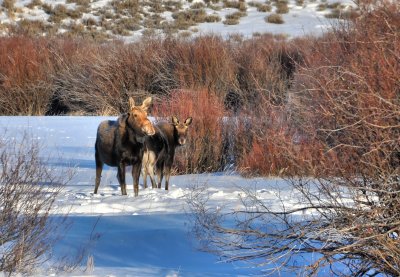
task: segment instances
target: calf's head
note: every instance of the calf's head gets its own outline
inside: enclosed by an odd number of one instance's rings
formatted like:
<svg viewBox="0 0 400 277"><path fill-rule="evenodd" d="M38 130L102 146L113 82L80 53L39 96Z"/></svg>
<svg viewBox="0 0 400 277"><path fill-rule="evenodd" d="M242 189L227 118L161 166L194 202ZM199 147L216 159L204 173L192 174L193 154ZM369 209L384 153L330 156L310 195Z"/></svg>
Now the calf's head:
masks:
<svg viewBox="0 0 400 277"><path fill-rule="evenodd" d="M188 127L191 123L193 118L189 117L182 123L180 123L177 117L173 116L172 118L172 122L174 126L174 131L176 139L176 140L180 146L184 145L186 143Z"/></svg>
<svg viewBox="0 0 400 277"><path fill-rule="evenodd" d="M140 106L135 106L135 101L131 96L129 99L129 109L127 122L129 127L133 129L136 134L143 136L147 135L150 136L155 134L155 130L153 125L147 116L147 111L151 104L152 98L150 97L146 98Z"/></svg>

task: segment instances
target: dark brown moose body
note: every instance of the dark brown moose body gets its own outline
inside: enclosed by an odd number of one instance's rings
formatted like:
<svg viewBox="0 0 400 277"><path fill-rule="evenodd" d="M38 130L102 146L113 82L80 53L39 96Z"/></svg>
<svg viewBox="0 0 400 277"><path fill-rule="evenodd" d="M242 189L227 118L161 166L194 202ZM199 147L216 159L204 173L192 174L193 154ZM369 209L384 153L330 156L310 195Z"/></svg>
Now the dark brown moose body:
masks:
<svg viewBox="0 0 400 277"><path fill-rule="evenodd" d="M188 127L192 121L191 117L187 118L184 123L180 123L178 119L174 115L172 118L172 123L166 122L160 122L155 125L156 134L153 136L145 138L145 152L143 156L143 173L144 187L147 188L147 176L149 173L153 188L157 187L154 177L154 167L156 169L158 180L158 188L160 188L165 173L165 189L168 190L172 165L174 160L175 150L177 146L182 146L186 143Z"/></svg>
<svg viewBox="0 0 400 277"><path fill-rule="evenodd" d="M102 170L104 164L114 167L118 167L118 172L117 176L121 189L122 195L126 195L125 169L127 165L132 165L132 172L134 192L136 197L138 194L138 185L144 150L144 142L146 137L155 134L154 126L147 117L147 110L151 103L151 97L144 99L142 106L135 106L133 98L129 98L130 112L122 115L115 121L109 120L101 122L98 128L95 146L96 178L94 194L98 193L98 188L100 184Z"/></svg>

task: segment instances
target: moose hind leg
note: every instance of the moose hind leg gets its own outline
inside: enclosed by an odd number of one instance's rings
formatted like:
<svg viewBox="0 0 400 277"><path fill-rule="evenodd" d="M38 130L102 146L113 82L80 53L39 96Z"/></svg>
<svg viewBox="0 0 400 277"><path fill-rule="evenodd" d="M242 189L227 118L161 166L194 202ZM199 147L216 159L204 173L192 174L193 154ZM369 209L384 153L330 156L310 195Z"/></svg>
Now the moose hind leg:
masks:
<svg viewBox="0 0 400 277"><path fill-rule="evenodd" d="M124 164L120 164L118 167L118 171L117 176L120 186L122 195L127 195L126 185L125 178L125 166Z"/></svg>

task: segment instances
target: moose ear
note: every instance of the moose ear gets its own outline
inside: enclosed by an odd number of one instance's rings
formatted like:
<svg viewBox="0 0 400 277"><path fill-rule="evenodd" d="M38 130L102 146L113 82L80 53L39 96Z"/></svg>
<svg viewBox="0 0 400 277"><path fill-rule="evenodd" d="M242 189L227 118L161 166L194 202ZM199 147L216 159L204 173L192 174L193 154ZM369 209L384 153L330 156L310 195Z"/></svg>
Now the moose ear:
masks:
<svg viewBox="0 0 400 277"><path fill-rule="evenodd" d="M179 121L177 117L176 116L172 116L172 122L174 126L177 126L179 123Z"/></svg>
<svg viewBox="0 0 400 277"><path fill-rule="evenodd" d="M142 109L146 111L147 111L150 106L152 102L152 98L151 97L147 97L143 102L142 105Z"/></svg>
<svg viewBox="0 0 400 277"><path fill-rule="evenodd" d="M186 122L184 122L186 126L189 126L192 122L192 117L188 117L185 121Z"/></svg>
<svg viewBox="0 0 400 277"><path fill-rule="evenodd" d="M135 102L133 98L131 97L129 97L129 109L132 110L135 106Z"/></svg>
<svg viewBox="0 0 400 277"><path fill-rule="evenodd" d="M125 128L126 125L126 121L130 114L131 113L125 113L121 115L120 115L117 120L119 127Z"/></svg>

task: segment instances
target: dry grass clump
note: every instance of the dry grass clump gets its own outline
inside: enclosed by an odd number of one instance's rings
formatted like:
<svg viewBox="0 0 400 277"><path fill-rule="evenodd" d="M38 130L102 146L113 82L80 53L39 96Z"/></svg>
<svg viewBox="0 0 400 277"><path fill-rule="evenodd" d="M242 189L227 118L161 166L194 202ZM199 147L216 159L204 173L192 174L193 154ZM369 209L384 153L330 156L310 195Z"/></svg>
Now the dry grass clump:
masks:
<svg viewBox="0 0 400 277"><path fill-rule="evenodd" d="M318 3L317 10L318 11L323 11L327 9L327 4L325 3L320 3L319 5Z"/></svg>
<svg viewBox="0 0 400 277"><path fill-rule="evenodd" d="M239 24L240 18L246 16L247 14L247 13L239 11L235 12L230 14L228 14L224 17L227 18L222 22L226 25L234 25Z"/></svg>
<svg viewBox="0 0 400 277"><path fill-rule="evenodd" d="M276 3L276 11L274 11L278 14L285 14L289 12L289 9L287 0L278 0Z"/></svg>
<svg viewBox="0 0 400 277"><path fill-rule="evenodd" d="M245 12L247 10L247 6L245 1L232 1L224 0L223 3L223 7L226 8L234 8L239 10L240 11Z"/></svg>
<svg viewBox="0 0 400 277"><path fill-rule="evenodd" d="M15 10L15 6L16 0L3 0L1 6L6 9L9 13L14 11Z"/></svg>
<svg viewBox="0 0 400 277"><path fill-rule="evenodd" d="M66 0L67 5L68 4L71 3L75 3L76 5L85 6L89 6L91 1L89 0Z"/></svg>
<svg viewBox="0 0 400 277"><path fill-rule="evenodd" d="M196 25L197 23L201 23L206 22L206 21L208 17L206 11L203 9L189 9L191 10L180 11L172 14L173 19L175 20L174 24L178 29L183 30L187 29L192 26Z"/></svg>
<svg viewBox="0 0 400 277"><path fill-rule="evenodd" d="M257 11L262 12L270 12L272 9L271 5L267 4L262 4L257 6Z"/></svg>
<svg viewBox="0 0 400 277"><path fill-rule="evenodd" d="M36 7L41 7L42 5L42 1L40 0L32 0L31 2L26 5L26 7L32 9Z"/></svg>
<svg viewBox="0 0 400 277"><path fill-rule="evenodd" d="M216 22L217 22L221 21L221 17L216 14L209 14L211 15L207 15L205 19L205 22L209 23Z"/></svg>
<svg viewBox="0 0 400 277"><path fill-rule="evenodd" d="M166 11L173 12L177 12L177 11L182 9L182 2L180 1L164 1L163 3L166 10Z"/></svg>
<svg viewBox="0 0 400 277"><path fill-rule="evenodd" d="M38 20L31 20L23 19L19 21L18 25L10 25L9 27L9 31L14 34L23 35L33 37L39 36L43 36L44 34L53 35L55 34L56 30L51 24L43 22L44 21Z"/></svg>
<svg viewBox="0 0 400 277"><path fill-rule="evenodd" d="M202 9L206 8L206 5L202 2L198 2L194 3L190 5L190 9Z"/></svg>
<svg viewBox="0 0 400 277"><path fill-rule="evenodd" d="M272 14L270 15L266 17L265 16L265 21L269 23L278 24L283 24L284 22L284 21L281 15L279 14Z"/></svg>
<svg viewBox="0 0 400 277"><path fill-rule="evenodd" d="M229 16L228 14L228 18L225 19L222 23L226 25L238 25L240 23L240 19L235 17L229 17Z"/></svg>
<svg viewBox="0 0 400 277"><path fill-rule="evenodd" d="M357 10L353 9L343 10L345 9L340 8L336 8L332 10L331 11L331 12L327 14L325 14L325 17L328 18L347 19L353 19L359 16L359 12Z"/></svg>
<svg viewBox="0 0 400 277"><path fill-rule="evenodd" d="M50 6L46 6L45 10L50 16L48 20L50 22L59 23L63 20L69 18L76 19L81 18L83 12L79 9L68 9L65 5L59 4L54 7Z"/></svg>
<svg viewBox="0 0 400 277"><path fill-rule="evenodd" d="M248 5L252 7L256 7L257 9L257 11L262 12L270 12L272 9L271 5L268 3L262 4L264 3L258 2L248 2Z"/></svg>
<svg viewBox="0 0 400 277"><path fill-rule="evenodd" d="M129 16L136 17L139 12L140 12L141 8L140 4L138 0L114 0L110 2L111 7L114 9L115 13L120 15L123 16Z"/></svg>
<svg viewBox="0 0 400 277"><path fill-rule="evenodd" d="M162 21L164 21L164 18L158 14L152 14L154 15L148 16L143 20L143 27L148 28L160 29L162 26Z"/></svg>

